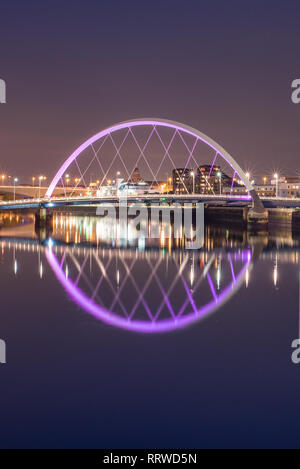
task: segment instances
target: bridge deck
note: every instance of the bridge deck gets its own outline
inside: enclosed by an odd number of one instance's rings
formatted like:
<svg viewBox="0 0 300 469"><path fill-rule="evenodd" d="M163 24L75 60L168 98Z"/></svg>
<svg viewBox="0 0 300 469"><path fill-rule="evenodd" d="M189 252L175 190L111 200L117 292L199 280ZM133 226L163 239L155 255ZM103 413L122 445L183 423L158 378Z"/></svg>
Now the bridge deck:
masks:
<svg viewBox="0 0 300 469"><path fill-rule="evenodd" d="M150 195L146 194L142 196L114 197L110 196L102 197L90 197L84 196L78 197L58 197L50 199L43 198L33 199L21 199L13 201L0 201L0 210L9 210L32 209L56 207L79 206L87 206L103 204L118 204L127 202L131 204L134 203L159 203L163 202L172 203L223 203L232 205L241 206L249 205L251 201L251 196L240 196L210 195L191 194L181 195L172 194ZM300 208L300 198L283 198L270 197L261 199L266 208L278 207L295 208Z"/></svg>

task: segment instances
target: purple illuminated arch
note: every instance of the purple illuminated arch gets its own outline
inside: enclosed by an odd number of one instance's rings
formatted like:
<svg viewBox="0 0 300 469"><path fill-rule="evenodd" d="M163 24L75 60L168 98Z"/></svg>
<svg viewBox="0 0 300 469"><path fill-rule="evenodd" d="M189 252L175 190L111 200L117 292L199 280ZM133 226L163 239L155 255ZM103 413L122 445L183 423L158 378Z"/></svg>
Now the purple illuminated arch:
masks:
<svg viewBox="0 0 300 469"><path fill-rule="evenodd" d="M232 282L218 295L215 293L213 300L198 309L187 315L174 318L164 319L157 321L149 321L133 320L129 318L119 316L96 303L85 294L70 278L65 275L63 269L51 248L47 248L45 252L46 258L56 277L70 297L82 308L90 314L109 325L128 330L141 333L158 333L170 331L182 328L191 324L201 319L219 308L233 296L241 286L247 270L252 262L252 254L250 250L245 250L240 253L243 262L243 266L237 275L232 274ZM211 283L211 279L208 275L208 282Z"/></svg>
<svg viewBox="0 0 300 469"><path fill-rule="evenodd" d="M190 135L201 141L209 146L229 164L242 181L249 192L249 193L253 192L254 188L244 172L231 155L215 141L201 132L187 125L165 119L153 118L142 118L140 119L130 120L116 124L101 131L87 140L74 151L66 160L56 174L50 184L46 193L46 198L51 198L51 197L56 186L68 168L72 163L81 153L98 140L108 135L123 129L129 129L140 126L148 126L165 127L177 130Z"/></svg>

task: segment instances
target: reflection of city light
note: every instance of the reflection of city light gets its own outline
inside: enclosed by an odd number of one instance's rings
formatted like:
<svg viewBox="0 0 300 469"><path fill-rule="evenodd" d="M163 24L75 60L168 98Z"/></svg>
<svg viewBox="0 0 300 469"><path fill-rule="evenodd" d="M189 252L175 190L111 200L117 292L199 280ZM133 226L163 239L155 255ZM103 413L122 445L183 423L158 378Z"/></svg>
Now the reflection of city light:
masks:
<svg viewBox="0 0 300 469"><path fill-rule="evenodd" d="M43 266L42 262L40 262L39 269L39 273L41 280L43 276Z"/></svg>
<svg viewBox="0 0 300 469"><path fill-rule="evenodd" d="M249 285L249 269L247 268L245 276L245 285L247 289Z"/></svg>
<svg viewBox="0 0 300 469"><path fill-rule="evenodd" d="M273 273L273 278L274 286L277 287L278 279L278 270L277 266L278 265L274 266Z"/></svg>
<svg viewBox="0 0 300 469"><path fill-rule="evenodd" d="M138 249L141 250L145 250L145 238L138 238Z"/></svg>
<svg viewBox="0 0 300 469"><path fill-rule="evenodd" d="M161 230L160 241L161 247L164 247L165 245L165 234L163 229Z"/></svg>
<svg viewBox="0 0 300 469"><path fill-rule="evenodd" d="M221 264L219 263L217 270L217 290L220 290L221 278Z"/></svg>
<svg viewBox="0 0 300 469"><path fill-rule="evenodd" d="M190 281L192 287L194 283L194 266L192 263L190 271Z"/></svg>
<svg viewBox="0 0 300 469"><path fill-rule="evenodd" d="M51 250L54 244L53 240L50 238L49 238L47 242L48 247L49 247Z"/></svg>
<svg viewBox="0 0 300 469"><path fill-rule="evenodd" d="M278 279L278 253L276 253L275 261L273 271L273 282L275 287L277 287Z"/></svg>
<svg viewBox="0 0 300 469"><path fill-rule="evenodd" d="M18 268L18 264L16 258L14 261L14 274L17 274Z"/></svg>

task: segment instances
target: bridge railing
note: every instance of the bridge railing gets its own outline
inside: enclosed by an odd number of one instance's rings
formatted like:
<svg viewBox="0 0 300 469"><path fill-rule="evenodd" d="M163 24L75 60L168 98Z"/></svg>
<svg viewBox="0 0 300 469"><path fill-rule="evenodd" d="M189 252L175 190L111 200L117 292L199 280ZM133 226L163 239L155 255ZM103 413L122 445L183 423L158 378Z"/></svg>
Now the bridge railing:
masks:
<svg viewBox="0 0 300 469"><path fill-rule="evenodd" d="M51 199L45 198L32 198L20 199L5 201L0 201L0 206L20 206L36 204L37 205L43 205L50 206L56 203L83 201L96 201L94 202L111 201L120 202L127 199L131 201L164 200L164 201L179 200L188 200L192 201L197 200L242 200L244 201L251 200L251 196L247 195L232 195L218 194L214 195L208 194L138 194L140 195L133 194L126 196L119 196L115 195L105 196L84 196L62 197L52 197ZM261 201L280 202L300 202L300 198L274 197L261 197Z"/></svg>
<svg viewBox="0 0 300 469"><path fill-rule="evenodd" d="M32 198L20 199L5 201L0 201L0 205L7 205L26 204L39 203L43 204L59 202L82 200L96 200L94 201L103 200L115 200L119 201L127 199L143 200L164 199L170 200L177 199L188 199L192 200L199 199L225 199L250 200L252 196L244 195L233 195L229 196L224 194L220 195L218 194L214 195L208 194L138 194L130 194L127 196L119 196L115 195L103 196L83 196L61 197L52 197L51 199L45 198Z"/></svg>

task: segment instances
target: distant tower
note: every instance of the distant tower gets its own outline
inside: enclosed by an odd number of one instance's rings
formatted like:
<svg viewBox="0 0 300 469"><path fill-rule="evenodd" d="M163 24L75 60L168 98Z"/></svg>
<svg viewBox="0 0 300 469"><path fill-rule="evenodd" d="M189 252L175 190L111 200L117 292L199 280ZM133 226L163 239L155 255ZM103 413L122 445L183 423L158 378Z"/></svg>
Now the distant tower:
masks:
<svg viewBox="0 0 300 469"><path fill-rule="evenodd" d="M141 181L140 173L138 167L135 167L134 172L133 170L132 181L136 183L137 183Z"/></svg>

